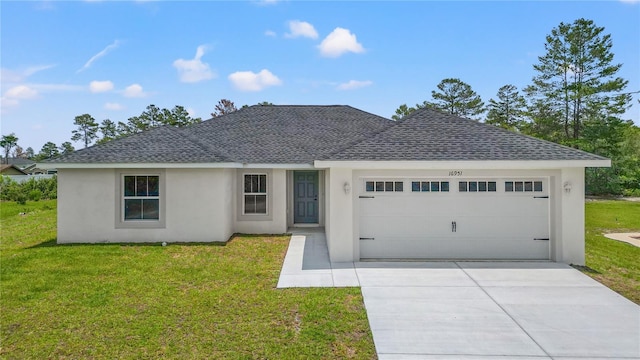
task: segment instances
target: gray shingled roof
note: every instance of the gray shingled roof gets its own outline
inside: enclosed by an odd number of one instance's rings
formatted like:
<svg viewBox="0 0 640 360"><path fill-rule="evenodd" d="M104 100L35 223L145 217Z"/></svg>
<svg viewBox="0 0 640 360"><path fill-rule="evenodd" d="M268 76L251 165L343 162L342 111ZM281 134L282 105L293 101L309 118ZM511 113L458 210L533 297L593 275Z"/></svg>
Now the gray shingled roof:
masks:
<svg viewBox="0 0 640 360"><path fill-rule="evenodd" d="M184 128L164 126L68 154L50 161L54 163L215 163L225 162L264 164L312 164L314 160L373 160L388 161L423 160L601 160L605 158L549 142L518 134L489 125L427 109L418 110L403 120L396 122L347 106L266 106L256 105Z"/></svg>
<svg viewBox="0 0 640 360"><path fill-rule="evenodd" d="M422 161L509 160L606 160L606 158L582 151L539 139L519 134L490 125L429 109L419 109L393 126L350 147L327 156L328 160L350 160L395 161L409 160Z"/></svg>
<svg viewBox="0 0 640 360"><path fill-rule="evenodd" d="M181 129L169 126L163 126L146 131L74 152L49 161L55 163L193 163L232 162L228 158L216 153L193 138L183 133Z"/></svg>
<svg viewBox="0 0 640 360"><path fill-rule="evenodd" d="M268 106L254 105L226 115L184 128L177 128L165 126L75 152L50 161L57 163L212 163L221 162L310 164L328 154L340 150L392 125L391 120L347 106L300 106L278 105Z"/></svg>

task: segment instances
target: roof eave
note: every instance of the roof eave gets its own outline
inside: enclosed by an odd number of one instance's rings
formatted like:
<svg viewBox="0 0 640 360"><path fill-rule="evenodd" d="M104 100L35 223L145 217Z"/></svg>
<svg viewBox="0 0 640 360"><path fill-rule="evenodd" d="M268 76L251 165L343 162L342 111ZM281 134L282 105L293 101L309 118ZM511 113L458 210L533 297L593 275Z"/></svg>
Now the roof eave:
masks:
<svg viewBox="0 0 640 360"><path fill-rule="evenodd" d="M363 169L392 169L390 170L417 169L442 170L449 169L499 169L503 170L544 169L578 168L595 167L611 167L611 159L593 159L591 160L470 160L448 161L349 161L327 160L316 160L313 165L317 168L340 168Z"/></svg>

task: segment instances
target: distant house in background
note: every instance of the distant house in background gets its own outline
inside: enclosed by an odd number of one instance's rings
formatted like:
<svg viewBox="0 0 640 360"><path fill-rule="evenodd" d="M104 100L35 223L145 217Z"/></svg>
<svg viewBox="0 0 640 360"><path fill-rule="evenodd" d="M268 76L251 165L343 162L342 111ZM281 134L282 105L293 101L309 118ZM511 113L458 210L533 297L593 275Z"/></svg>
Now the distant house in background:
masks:
<svg viewBox="0 0 640 360"><path fill-rule="evenodd" d="M25 172L15 165L11 164L3 164L1 165L0 166L0 174L3 175L27 175L29 174Z"/></svg>

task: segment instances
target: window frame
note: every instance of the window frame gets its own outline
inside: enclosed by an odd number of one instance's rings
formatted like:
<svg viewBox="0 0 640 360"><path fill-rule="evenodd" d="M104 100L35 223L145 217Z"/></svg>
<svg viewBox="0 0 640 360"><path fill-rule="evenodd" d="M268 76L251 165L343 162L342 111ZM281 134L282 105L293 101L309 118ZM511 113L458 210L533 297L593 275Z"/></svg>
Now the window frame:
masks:
<svg viewBox="0 0 640 360"><path fill-rule="evenodd" d="M115 194L117 194L115 201L116 212L115 219L115 228L120 228L124 229L131 228L166 228L166 179L164 170L154 169L141 169L139 170L124 170L116 171L115 178ZM158 199L158 219L125 219L125 202L132 199ZM150 176L158 177L158 196L154 196L125 195L125 177L135 176L137 181L137 177Z"/></svg>
<svg viewBox="0 0 640 360"><path fill-rule="evenodd" d="M242 206L241 215L246 216L268 216L270 212L269 211L269 182L269 177L267 173L259 172L254 173L252 172L242 173L241 179L242 183L242 191L241 202ZM252 212L248 213L246 207L246 196L265 196L265 208L264 213L260 212ZM258 192L246 192L245 184L246 184L246 176L258 176ZM264 176L264 192L260 191L261 186L259 182L261 176Z"/></svg>
<svg viewBox="0 0 640 360"><path fill-rule="evenodd" d="M237 169L235 173L234 201L236 205L234 210L236 221L273 221L273 206L274 202L273 198L274 190L274 174L272 169ZM245 206L244 201L245 197L244 186L245 175L266 175L266 214L257 213L259 214L245 214ZM265 195L263 192L259 195Z"/></svg>

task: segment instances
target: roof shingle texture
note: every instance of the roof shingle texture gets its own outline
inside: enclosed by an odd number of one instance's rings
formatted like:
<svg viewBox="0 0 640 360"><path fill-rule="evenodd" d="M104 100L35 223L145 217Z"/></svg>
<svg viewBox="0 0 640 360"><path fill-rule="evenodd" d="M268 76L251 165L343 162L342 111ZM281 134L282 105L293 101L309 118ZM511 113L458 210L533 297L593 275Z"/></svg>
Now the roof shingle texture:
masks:
<svg viewBox="0 0 640 360"><path fill-rule="evenodd" d="M329 159L336 160L405 161L409 160L420 161L529 160L605 160L605 158L593 154L499 128L490 125L429 109L419 109L393 126L348 148L330 155Z"/></svg>
<svg viewBox="0 0 640 360"><path fill-rule="evenodd" d="M420 109L398 123L348 106L324 106L256 105L184 128L164 126L68 154L50 161L57 163L215 163L228 162L262 164L311 164L314 160L391 161L424 160L428 161L449 160L600 160L604 158L568 147L518 134L489 125L428 109Z"/></svg>

